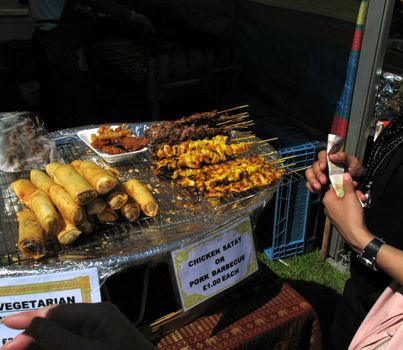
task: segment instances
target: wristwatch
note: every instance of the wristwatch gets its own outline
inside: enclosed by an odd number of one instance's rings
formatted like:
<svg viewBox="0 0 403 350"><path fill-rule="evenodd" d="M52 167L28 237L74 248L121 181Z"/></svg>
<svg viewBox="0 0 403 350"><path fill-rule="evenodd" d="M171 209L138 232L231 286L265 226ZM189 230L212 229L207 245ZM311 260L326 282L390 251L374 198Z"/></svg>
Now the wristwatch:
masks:
<svg viewBox="0 0 403 350"><path fill-rule="evenodd" d="M377 271L376 263L376 257L378 252L380 248L385 242L381 239L376 237L370 242L368 244L364 249L362 252L357 255L358 260L366 266L370 268L375 271Z"/></svg>

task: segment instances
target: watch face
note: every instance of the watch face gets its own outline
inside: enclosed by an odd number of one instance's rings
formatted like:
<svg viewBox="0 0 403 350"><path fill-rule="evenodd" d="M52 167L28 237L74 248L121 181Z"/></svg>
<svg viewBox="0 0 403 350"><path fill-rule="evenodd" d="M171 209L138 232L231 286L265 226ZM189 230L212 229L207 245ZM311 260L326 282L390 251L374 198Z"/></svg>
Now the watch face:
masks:
<svg viewBox="0 0 403 350"><path fill-rule="evenodd" d="M370 259L360 254L358 255L357 256L358 260L363 264L371 269L376 271L375 264L374 265L375 259L373 258Z"/></svg>
<svg viewBox="0 0 403 350"><path fill-rule="evenodd" d="M372 262L371 260L364 257L361 257L361 261L366 265L368 266L372 266Z"/></svg>

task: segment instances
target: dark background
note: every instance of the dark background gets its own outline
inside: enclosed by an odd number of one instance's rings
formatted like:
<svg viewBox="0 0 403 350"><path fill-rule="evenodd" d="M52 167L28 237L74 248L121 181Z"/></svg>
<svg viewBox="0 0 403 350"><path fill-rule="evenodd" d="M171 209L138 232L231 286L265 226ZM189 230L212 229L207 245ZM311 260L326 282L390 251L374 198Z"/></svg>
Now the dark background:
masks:
<svg viewBox="0 0 403 350"><path fill-rule="evenodd" d="M143 121L175 118L198 111L226 108L250 102L253 118L276 116L290 120L316 139L324 139L330 127L336 105L343 86L347 62L355 25L353 21L297 10L271 6L253 1L212 1L158 0L142 1L120 0L122 4L145 14L153 23L157 31L156 36L144 38L134 31L130 31L116 18L104 17L96 22L82 24L85 37L87 57L93 73L94 82L105 103L106 114L98 122L129 121ZM41 109L22 98L20 84L31 81L37 81L38 72L31 58L29 40L0 41L0 111ZM351 2L350 17L354 18L358 8L358 2ZM154 71L150 68L153 58L157 60ZM112 45L116 51L108 50ZM133 54L138 58L133 61Z"/></svg>

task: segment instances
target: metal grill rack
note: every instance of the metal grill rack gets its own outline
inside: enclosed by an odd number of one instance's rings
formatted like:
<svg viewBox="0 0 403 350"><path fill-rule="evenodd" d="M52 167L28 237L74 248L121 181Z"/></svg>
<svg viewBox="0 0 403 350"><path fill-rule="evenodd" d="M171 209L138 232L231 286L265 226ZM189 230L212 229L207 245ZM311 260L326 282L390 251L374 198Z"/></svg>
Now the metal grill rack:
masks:
<svg viewBox="0 0 403 350"><path fill-rule="evenodd" d="M56 135L55 139L59 155L67 163L77 159L92 161L114 172L121 181L136 178L149 185L159 205L159 215L153 218L141 217L137 222L120 221L110 224L98 224L94 233L87 235L81 235L78 240L69 246L62 246L54 239L49 240L47 261L58 260L97 258L109 254L119 254L129 245L133 251L144 252L162 244L169 244L169 240L181 240L192 234L210 230L240 215L244 215L250 213L270 200L279 183L275 183L267 188L247 191L243 193L231 195L219 200L210 200L203 198L199 198L193 193L185 189L175 187L170 181L154 176L150 167L150 153L146 152L128 161L110 165L97 155L75 136L75 131L61 135ZM19 178L28 178L29 172L17 173L6 173L0 172L0 188L1 192L0 201L0 267L5 266L25 264L32 264L32 261L26 261L21 255L17 248L18 232L16 214L23 206L9 187L10 183ZM255 153L273 153L273 148L265 143L253 149ZM301 176L294 172L286 181L293 181Z"/></svg>

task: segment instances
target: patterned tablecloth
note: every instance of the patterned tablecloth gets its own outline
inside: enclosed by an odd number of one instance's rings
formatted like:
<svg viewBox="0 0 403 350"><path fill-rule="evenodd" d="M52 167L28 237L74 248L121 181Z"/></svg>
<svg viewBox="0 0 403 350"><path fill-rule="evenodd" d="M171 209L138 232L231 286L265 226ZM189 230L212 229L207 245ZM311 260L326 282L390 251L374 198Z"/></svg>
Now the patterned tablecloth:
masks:
<svg viewBox="0 0 403 350"><path fill-rule="evenodd" d="M222 298L216 305L192 322L159 339L156 343L158 350L188 350L195 349L200 350L207 349L211 350L226 349L308 349L312 350L321 349L321 339L319 323L315 312L310 304L288 284L277 277L264 266L260 271L245 283L238 286L231 292Z"/></svg>

